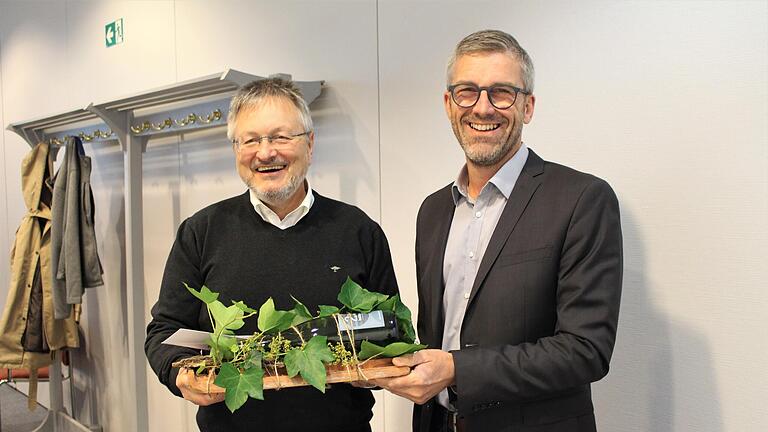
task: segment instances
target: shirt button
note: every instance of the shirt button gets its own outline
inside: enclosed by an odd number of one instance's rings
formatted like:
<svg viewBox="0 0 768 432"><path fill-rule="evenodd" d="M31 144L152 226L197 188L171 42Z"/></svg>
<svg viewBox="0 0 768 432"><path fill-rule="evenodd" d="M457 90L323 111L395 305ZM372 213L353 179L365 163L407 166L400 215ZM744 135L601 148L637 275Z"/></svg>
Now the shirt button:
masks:
<svg viewBox="0 0 768 432"><path fill-rule="evenodd" d="M478 211L475 214L476 217L479 218L482 216L482 212Z"/></svg>
<svg viewBox="0 0 768 432"><path fill-rule="evenodd" d="M474 252L472 251L470 251L468 255L469 255L470 258L474 258Z"/></svg>
<svg viewBox="0 0 768 432"><path fill-rule="evenodd" d="M468 293L467 291L465 294L464 292L464 297L465 299L469 299L470 295L469 291Z"/></svg>

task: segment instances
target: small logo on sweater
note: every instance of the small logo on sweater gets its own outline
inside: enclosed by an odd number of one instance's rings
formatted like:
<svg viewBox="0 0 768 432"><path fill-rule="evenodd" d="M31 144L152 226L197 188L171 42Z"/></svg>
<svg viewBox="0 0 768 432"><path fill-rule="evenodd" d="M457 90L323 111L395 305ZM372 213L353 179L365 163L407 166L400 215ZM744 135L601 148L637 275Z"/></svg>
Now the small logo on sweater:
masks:
<svg viewBox="0 0 768 432"><path fill-rule="evenodd" d="M341 268L337 266L333 265L335 266L331 266L330 268L334 273L338 272Z"/></svg>

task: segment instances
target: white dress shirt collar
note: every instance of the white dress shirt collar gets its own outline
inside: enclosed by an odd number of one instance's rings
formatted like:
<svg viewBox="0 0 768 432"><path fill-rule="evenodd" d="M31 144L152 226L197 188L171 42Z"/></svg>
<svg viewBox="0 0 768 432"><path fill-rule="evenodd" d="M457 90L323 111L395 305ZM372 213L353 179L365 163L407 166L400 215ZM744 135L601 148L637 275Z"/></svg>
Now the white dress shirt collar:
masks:
<svg viewBox="0 0 768 432"><path fill-rule="evenodd" d="M249 190L250 194L250 200L257 214L265 221L282 230L295 226L309 211L314 202L313 192L308 179L305 179L306 190L306 194L304 198L297 208L293 210L289 213L281 220L277 214L273 211L257 197L253 190Z"/></svg>

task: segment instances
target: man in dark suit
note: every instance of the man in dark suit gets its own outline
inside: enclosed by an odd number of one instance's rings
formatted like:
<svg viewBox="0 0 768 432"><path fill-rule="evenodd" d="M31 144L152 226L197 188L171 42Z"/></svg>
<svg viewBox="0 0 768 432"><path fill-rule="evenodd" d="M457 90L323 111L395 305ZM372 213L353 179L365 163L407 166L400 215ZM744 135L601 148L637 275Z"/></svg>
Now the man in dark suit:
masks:
<svg viewBox="0 0 768 432"><path fill-rule="evenodd" d="M523 125L531 121L536 100L533 91L533 66L529 56L513 37L503 32L486 30L469 35L458 44L447 70L448 88L444 95L445 109L467 160L456 181L426 198L417 217L416 256L419 302L418 329L421 342L434 347L393 361L413 368L409 375L375 383L415 402L414 431L455 431L484 432L503 431L568 432L596 431L589 384L607 375L616 335L622 280L622 243L618 202L610 186L601 179L542 159L521 141Z"/></svg>

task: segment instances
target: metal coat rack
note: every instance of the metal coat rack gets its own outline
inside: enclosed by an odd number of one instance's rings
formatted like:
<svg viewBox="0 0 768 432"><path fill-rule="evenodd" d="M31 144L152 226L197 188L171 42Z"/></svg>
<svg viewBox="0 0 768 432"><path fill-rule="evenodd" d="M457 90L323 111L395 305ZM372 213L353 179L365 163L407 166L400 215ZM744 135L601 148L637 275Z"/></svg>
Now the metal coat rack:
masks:
<svg viewBox="0 0 768 432"><path fill-rule="evenodd" d="M142 205L142 157L150 137L180 133L188 131L225 125L231 96L240 87L250 82L265 78L230 69L223 72L159 88L131 96L96 104L92 103L84 108L8 125L7 129L15 132L33 146L42 141L52 143L52 151L56 152L68 136L79 136L84 143L111 140L118 140L124 155L125 211L125 257L127 296L129 359L133 390L136 396L134 405L137 431L148 431L147 376L143 345L145 328ZM51 403L46 420L36 431L76 431L91 432L101 430L100 426L85 426L66 413L63 407L61 369L58 351L51 367L49 387ZM323 81L296 81L308 105L320 95ZM269 77L292 78L286 74L275 74Z"/></svg>

